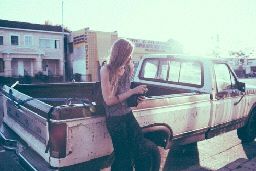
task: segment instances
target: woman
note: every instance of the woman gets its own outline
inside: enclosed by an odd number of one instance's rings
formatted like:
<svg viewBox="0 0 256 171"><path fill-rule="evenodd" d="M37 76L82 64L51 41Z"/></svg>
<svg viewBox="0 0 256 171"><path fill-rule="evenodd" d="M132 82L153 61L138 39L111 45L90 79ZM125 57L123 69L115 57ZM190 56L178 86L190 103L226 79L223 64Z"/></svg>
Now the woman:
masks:
<svg viewBox="0 0 256 171"><path fill-rule="evenodd" d="M112 171L117 171L132 170L133 162L135 165L135 169L139 171L149 171L152 169L149 163L152 161L152 157L150 155L150 151L153 150L156 154L160 154L156 146L147 140L144 139L141 129L138 123L134 117L131 108L127 106L126 100L131 96L137 94L141 94L146 93L147 89L146 85L141 85L134 88L130 89L131 82L130 80L133 73L133 65L131 61L131 56L134 48L131 42L125 39L118 39L113 45L111 50L111 54L109 64L105 65L101 70L101 85L103 98L105 103L106 113L106 122L108 130L112 139L113 146L114 148L115 158L114 162L112 166ZM155 170L160 169L157 165Z"/></svg>

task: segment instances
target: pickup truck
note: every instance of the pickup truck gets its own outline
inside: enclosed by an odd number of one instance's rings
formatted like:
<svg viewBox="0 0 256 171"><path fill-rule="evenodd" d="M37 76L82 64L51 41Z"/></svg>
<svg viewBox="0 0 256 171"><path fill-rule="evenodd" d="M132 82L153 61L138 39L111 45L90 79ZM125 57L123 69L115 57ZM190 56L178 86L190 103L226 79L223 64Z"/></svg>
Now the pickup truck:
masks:
<svg viewBox="0 0 256 171"><path fill-rule="evenodd" d="M219 59L177 55L162 54L160 55L146 55L140 62L132 83L133 87L144 83L148 88L145 100L132 108L135 116L143 130L144 136L158 145L167 149L211 138L217 135L236 129L238 137L244 142L252 142L256 136L256 87L239 82L235 74L228 64ZM71 83L23 85L4 86L2 90L4 111L3 125L17 134L27 146L19 149L19 155L27 149L31 149L44 160L49 168L64 168L77 165L81 163L89 163L99 159L103 161L101 168L108 167L113 149L111 139L106 128L103 101L99 82L88 82L84 83ZM32 160L28 155L24 155L25 160Z"/></svg>

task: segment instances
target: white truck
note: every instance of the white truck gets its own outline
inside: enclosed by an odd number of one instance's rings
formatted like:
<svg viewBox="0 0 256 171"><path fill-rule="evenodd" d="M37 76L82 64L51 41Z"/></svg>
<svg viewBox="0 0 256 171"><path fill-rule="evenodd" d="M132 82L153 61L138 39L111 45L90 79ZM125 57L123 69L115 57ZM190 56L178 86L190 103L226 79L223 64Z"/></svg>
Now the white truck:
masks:
<svg viewBox="0 0 256 171"><path fill-rule="evenodd" d="M133 108L134 115L143 129L144 136L160 146L170 148L211 138L219 134L236 129L239 138L244 142L252 142L256 136L256 87L250 86L238 81L237 77L230 67L221 60L178 55L162 55L147 55L140 62L132 86L136 86L140 84L146 84L149 90L146 95L146 99ZM23 142L22 148L18 148L18 153L24 160L29 161L35 170L47 170L41 166L36 165L35 157L31 157L32 153L39 156L47 164L43 165L49 169L69 168L73 166L79 166L97 161L102 161L101 168L107 167L111 160L113 149L111 139L106 128L104 110L99 82L81 83L46 84L30 85L18 85L10 87L5 85L2 90L4 111L3 126L14 131ZM8 137L2 133L3 140L8 141Z"/></svg>

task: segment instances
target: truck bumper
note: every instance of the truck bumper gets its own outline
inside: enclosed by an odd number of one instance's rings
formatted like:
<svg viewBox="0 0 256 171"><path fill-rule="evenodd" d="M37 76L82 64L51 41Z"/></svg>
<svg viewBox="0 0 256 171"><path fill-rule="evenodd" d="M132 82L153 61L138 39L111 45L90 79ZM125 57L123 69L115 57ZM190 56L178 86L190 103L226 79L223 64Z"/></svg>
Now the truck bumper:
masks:
<svg viewBox="0 0 256 171"><path fill-rule="evenodd" d="M25 142L20 139L18 135L13 132L7 125L3 123L1 126L0 131L0 142L5 149L7 150L11 150L15 151L18 157L19 161L19 162L26 170L33 171L44 171L42 170L48 171L52 171L57 169L55 168L51 168L49 164L35 152L30 148L29 148Z"/></svg>
<svg viewBox="0 0 256 171"><path fill-rule="evenodd" d="M15 151L18 157L19 161L19 162L26 170L31 171L50 171L63 170L61 171L70 170L98 170L109 167L112 163L114 158L113 154L92 160L87 162L74 165L66 167L58 168L54 168L49 165L43 158L34 151L15 133L5 124L3 123L0 128L0 144L7 150L11 150Z"/></svg>

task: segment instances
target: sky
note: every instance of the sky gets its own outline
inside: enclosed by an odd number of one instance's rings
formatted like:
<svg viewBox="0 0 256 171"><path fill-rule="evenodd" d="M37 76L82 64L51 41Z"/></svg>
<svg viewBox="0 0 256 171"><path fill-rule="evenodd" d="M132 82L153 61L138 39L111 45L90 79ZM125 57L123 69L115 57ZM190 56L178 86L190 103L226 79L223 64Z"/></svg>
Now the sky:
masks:
<svg viewBox="0 0 256 171"><path fill-rule="evenodd" d="M63 1L63 22L64 26L73 31L88 27L92 30L99 31L108 31L106 32L118 31L119 37L136 38L149 40L166 41L170 38L180 42L187 51L192 53L201 54L206 53L215 47L224 50L235 50L245 48L255 48L256 42L256 0L44 0L0 0L0 19L28 22L42 24L47 20L54 25L62 25L62 1Z"/></svg>

